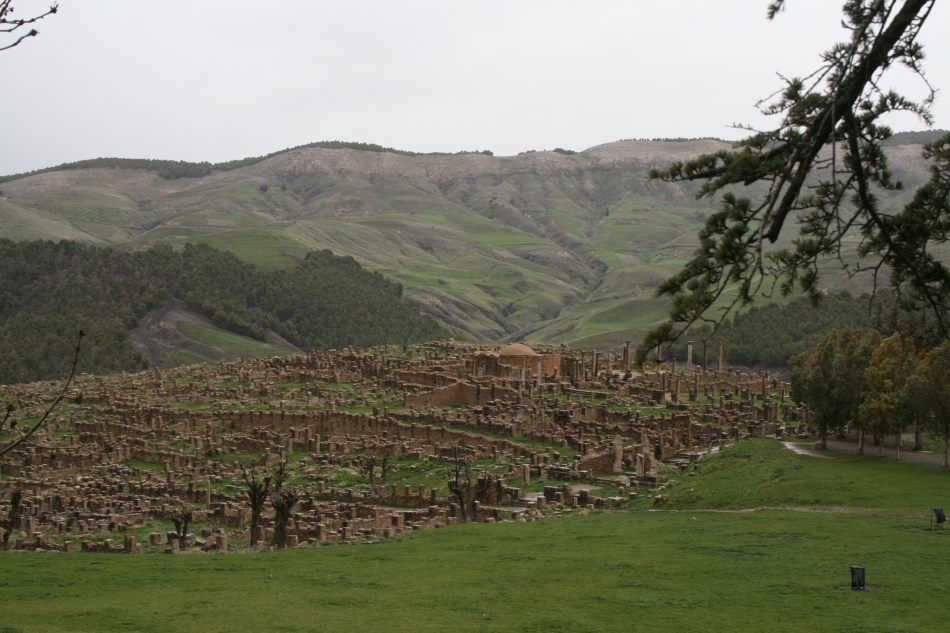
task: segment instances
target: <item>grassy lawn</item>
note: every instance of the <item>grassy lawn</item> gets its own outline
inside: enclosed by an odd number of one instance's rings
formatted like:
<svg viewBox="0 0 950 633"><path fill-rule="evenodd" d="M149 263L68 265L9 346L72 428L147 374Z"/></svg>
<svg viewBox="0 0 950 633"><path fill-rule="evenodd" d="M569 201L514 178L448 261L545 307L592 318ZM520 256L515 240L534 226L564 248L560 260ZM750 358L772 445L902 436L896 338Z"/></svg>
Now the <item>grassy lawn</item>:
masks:
<svg viewBox="0 0 950 633"><path fill-rule="evenodd" d="M947 582L934 572L950 551L950 532L929 529L917 519L774 511L751 514L700 514L694 522L687 513L613 513L524 524L473 525L405 534L390 542L369 546L334 546L249 555L163 556L5 554L0 559L4 596L0 622L25 631L165 631L179 629L210 631L682 631L925 631L936 631L950 613L946 600ZM849 583L849 563L866 565L869 584L885 590L861 593L840 589Z"/></svg>
<svg viewBox="0 0 950 633"><path fill-rule="evenodd" d="M826 459L797 455L777 442L769 440L751 440L738 443L724 452L699 462L694 476L679 475L661 507L726 508L826 506L894 511L927 515L932 507L950 507L950 472L927 466L881 461L868 457L860 458L839 454Z"/></svg>
<svg viewBox="0 0 950 633"><path fill-rule="evenodd" d="M950 529L930 527L925 514L932 505L946 505L948 473L938 469L849 458L820 459L795 455L772 440L750 440L727 449L724 454L701 460L694 477L680 472L671 488L662 491L681 512L648 512L652 499L639 500L631 510L526 523L480 524L406 533L375 545L334 545L260 554L143 556L23 553L0 553L0 624L24 631L342 631L775 631L884 632L940 630L950 611L946 597L950 585L940 572L950 552ZM690 511L688 505L705 508L814 505L823 512L774 509L752 512ZM865 565L868 584L880 591L848 591L851 564ZM864 512L834 511L835 506L869 509Z"/></svg>

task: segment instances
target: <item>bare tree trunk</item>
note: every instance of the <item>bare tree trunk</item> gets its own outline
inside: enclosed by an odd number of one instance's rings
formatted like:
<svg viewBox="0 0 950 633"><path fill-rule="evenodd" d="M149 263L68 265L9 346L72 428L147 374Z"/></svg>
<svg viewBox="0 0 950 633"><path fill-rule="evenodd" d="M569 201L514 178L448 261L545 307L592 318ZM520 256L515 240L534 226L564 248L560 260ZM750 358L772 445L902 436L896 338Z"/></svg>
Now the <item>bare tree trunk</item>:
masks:
<svg viewBox="0 0 950 633"><path fill-rule="evenodd" d="M944 462L943 467L946 468L950 467L950 434L945 434L945 443Z"/></svg>
<svg viewBox="0 0 950 633"><path fill-rule="evenodd" d="M255 512L252 507L252 514L250 530L250 546L252 547L257 545L259 541L258 537L260 520L260 512Z"/></svg>
<svg viewBox="0 0 950 633"><path fill-rule="evenodd" d="M856 456L864 456L864 433L863 429L859 429L858 441L858 445L856 453Z"/></svg>
<svg viewBox="0 0 950 633"><path fill-rule="evenodd" d="M287 545L287 527L295 506L298 500L298 495L296 491L284 488L284 483L288 477L285 472L286 461L281 463L275 476L275 492L270 501L275 512L275 526L272 544L279 549L285 549Z"/></svg>
<svg viewBox="0 0 950 633"><path fill-rule="evenodd" d="M21 512L20 502L22 498L22 493L18 490L14 490L11 496L11 509L9 510L7 519L2 524L3 529L2 540L2 544L0 544L0 549L4 550L8 549L10 536L16 528L19 523Z"/></svg>
<svg viewBox="0 0 950 633"><path fill-rule="evenodd" d="M250 547L258 545L259 541L259 529L261 516L264 503L269 493L271 484L271 477L265 477L259 481L255 473L243 470L242 474L248 489L249 502L252 514L251 522Z"/></svg>
<svg viewBox="0 0 950 633"><path fill-rule="evenodd" d="M900 453L902 441L902 434L899 430L896 435L896 447L897 461L900 461Z"/></svg>
<svg viewBox="0 0 950 633"><path fill-rule="evenodd" d="M914 451L918 451L922 450L922 446L921 427L919 419L915 423L915 434Z"/></svg>
<svg viewBox="0 0 950 633"><path fill-rule="evenodd" d="M824 425L820 427L821 437L821 450L827 450L827 429Z"/></svg>
<svg viewBox="0 0 950 633"><path fill-rule="evenodd" d="M287 544L287 526L286 521L282 520L275 521L274 536L271 544L280 549L285 549Z"/></svg>

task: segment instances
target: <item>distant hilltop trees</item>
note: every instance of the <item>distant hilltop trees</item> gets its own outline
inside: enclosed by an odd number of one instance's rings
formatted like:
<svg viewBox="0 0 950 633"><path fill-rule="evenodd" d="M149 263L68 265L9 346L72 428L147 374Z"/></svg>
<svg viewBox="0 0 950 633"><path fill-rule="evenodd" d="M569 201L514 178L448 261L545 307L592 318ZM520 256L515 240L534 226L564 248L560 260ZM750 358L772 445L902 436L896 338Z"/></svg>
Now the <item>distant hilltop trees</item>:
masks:
<svg viewBox="0 0 950 633"><path fill-rule="evenodd" d="M159 177L168 180L184 178L199 178L209 175L214 171L228 171L256 164L272 157L296 150L314 148L337 149L348 149L381 153L391 153L404 156L453 155L449 153L435 152L423 153L401 150L370 143L331 141L319 141L278 151L265 155L217 163L143 159L111 158L98 158L66 163L56 166L0 177L0 183L6 182L38 174L61 171L96 168L142 170L157 171ZM494 155L489 149L479 151L459 151L456 155L469 154Z"/></svg>
<svg viewBox="0 0 950 633"><path fill-rule="evenodd" d="M733 143L735 141L714 137L709 136L705 137L672 137L668 138L664 137L652 138L639 138L621 139L617 142L630 141L640 141L663 142L678 142L701 141L711 140L726 143Z"/></svg>
<svg viewBox="0 0 950 633"><path fill-rule="evenodd" d="M574 155L578 153L577 151L565 149L557 147L552 150L541 150L544 151L549 151L566 155ZM526 150L528 151L521 152L517 155L522 155L534 153L537 153L537 150Z"/></svg>

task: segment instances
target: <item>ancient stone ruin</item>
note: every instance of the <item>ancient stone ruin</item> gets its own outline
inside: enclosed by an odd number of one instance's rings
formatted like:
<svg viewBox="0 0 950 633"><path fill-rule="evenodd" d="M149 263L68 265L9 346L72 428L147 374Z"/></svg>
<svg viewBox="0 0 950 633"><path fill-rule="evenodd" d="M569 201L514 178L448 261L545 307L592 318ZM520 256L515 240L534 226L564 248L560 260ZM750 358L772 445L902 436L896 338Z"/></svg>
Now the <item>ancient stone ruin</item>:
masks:
<svg viewBox="0 0 950 633"><path fill-rule="evenodd" d="M285 461L296 500L287 527L287 547L336 542L373 542L406 530L437 528L463 521L497 522L554 519L567 513L619 508L632 498L654 493L662 471L672 473L728 441L802 433L808 413L788 402L789 385L774 376L717 370L659 365L642 372L631 372L629 341L618 355L558 347L537 352L520 343L501 349L450 342L422 346L318 351L306 355L154 370L132 375L78 378L45 428L0 460L0 526L8 525L9 547L94 553L185 552L228 552L250 540L251 506L243 472L264 472ZM0 386L0 398L14 405L18 430L39 417L53 399L58 382ZM269 544L279 526L271 502L266 501L256 537ZM186 506L198 533L168 529L169 519ZM3 445L21 432L7 427L0 439Z"/></svg>

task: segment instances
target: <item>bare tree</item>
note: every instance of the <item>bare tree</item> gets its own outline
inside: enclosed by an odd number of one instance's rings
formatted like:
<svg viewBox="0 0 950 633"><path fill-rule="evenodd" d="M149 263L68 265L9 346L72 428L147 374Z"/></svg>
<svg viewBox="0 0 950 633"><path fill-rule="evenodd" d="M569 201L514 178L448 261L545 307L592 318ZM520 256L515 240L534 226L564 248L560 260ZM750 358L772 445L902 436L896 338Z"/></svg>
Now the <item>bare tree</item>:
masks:
<svg viewBox="0 0 950 633"><path fill-rule="evenodd" d="M253 547L259 543L258 533L263 506L270 493L272 477L267 476L260 480L257 479L257 475L254 471L249 474L247 470L243 468L242 472L245 483L248 489L249 502L251 507L250 545Z"/></svg>
<svg viewBox="0 0 950 633"><path fill-rule="evenodd" d="M0 33L8 36L13 39L12 43L5 45L0 45L0 51L6 50L14 47L18 45L27 38L36 36L40 33L33 28L25 32L20 30L35 23L49 15L57 13L58 9L58 4L54 3L47 11L39 15L28 18L16 18L12 17L15 7L11 6L12 0L0 0Z"/></svg>
<svg viewBox="0 0 950 633"><path fill-rule="evenodd" d="M64 397L75 374L81 349L82 341L85 335L84 330L79 330L78 337L74 357L71 367L70 373L59 395L39 420L22 435L0 449L0 458L11 450L31 437L45 422L52 412ZM7 411L4 421L5 423L12 411L10 403L7 405ZM3 7L3 0L0 0L0 7ZM2 424L0 424L0 430L2 430Z"/></svg>
<svg viewBox="0 0 950 633"><path fill-rule="evenodd" d="M175 526L175 530L178 535L180 544L184 546L189 526L193 519L195 508L190 504L186 503L181 506L176 507L172 507L164 514L164 518L172 521Z"/></svg>
<svg viewBox="0 0 950 633"><path fill-rule="evenodd" d="M371 452L366 452L361 459L361 472L367 477L371 487L375 486L375 470L377 466L377 456Z"/></svg>
<svg viewBox="0 0 950 633"><path fill-rule="evenodd" d="M453 461L447 472L448 478L448 486L450 494L458 500L462 521L467 523L476 520L475 503L480 492L476 475L474 479L470 459L459 451L459 447L455 446L453 450Z"/></svg>
<svg viewBox="0 0 950 633"><path fill-rule="evenodd" d="M6 519L0 522L0 526L3 530L2 539L2 543L0 543L0 549L7 550L10 536L17 527L19 523L21 514L20 505L22 498L22 492L19 490L13 490L11 497L11 508Z"/></svg>
<svg viewBox="0 0 950 633"><path fill-rule="evenodd" d="M368 478L370 486L374 486L376 478L376 468L378 467L380 471L380 478L382 487L387 485L387 476L391 468L391 460L393 451L390 446L378 445L366 451L362 459L362 472Z"/></svg>
<svg viewBox="0 0 950 633"><path fill-rule="evenodd" d="M295 490L283 486L288 477L285 472L286 460L280 464L276 474L275 487L275 492L271 499L271 503L275 511L275 526L272 544L279 549L287 548L287 526L295 505L299 501L299 496Z"/></svg>
<svg viewBox="0 0 950 633"><path fill-rule="evenodd" d="M383 484L384 488L387 484L387 476L392 467L391 461L392 455L390 450L383 448L379 458L380 465L382 486Z"/></svg>

